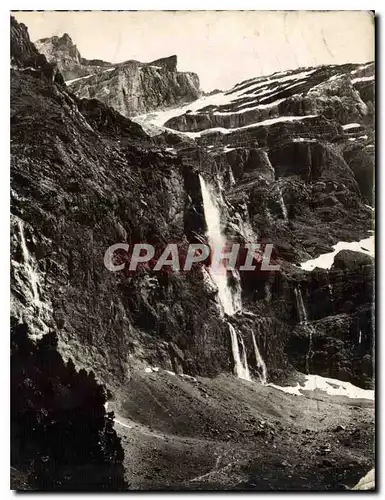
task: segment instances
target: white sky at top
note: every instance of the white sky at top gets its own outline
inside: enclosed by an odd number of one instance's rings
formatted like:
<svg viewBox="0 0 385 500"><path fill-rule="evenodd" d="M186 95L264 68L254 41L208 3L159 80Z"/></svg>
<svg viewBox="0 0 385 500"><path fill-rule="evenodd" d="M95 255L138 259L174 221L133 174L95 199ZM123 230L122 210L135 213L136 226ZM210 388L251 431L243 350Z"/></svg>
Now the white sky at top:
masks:
<svg viewBox="0 0 385 500"><path fill-rule="evenodd" d="M175 54L178 56L178 70L183 71L195 71L199 76L203 90L226 89L245 79L291 68L324 64L339 64L347 62L366 62L374 59L374 24L372 14L364 11L180 11L99 12L19 12L13 13L18 21L27 25L32 41L45 37L68 33L84 58L96 58L114 62L134 59L145 62Z"/></svg>

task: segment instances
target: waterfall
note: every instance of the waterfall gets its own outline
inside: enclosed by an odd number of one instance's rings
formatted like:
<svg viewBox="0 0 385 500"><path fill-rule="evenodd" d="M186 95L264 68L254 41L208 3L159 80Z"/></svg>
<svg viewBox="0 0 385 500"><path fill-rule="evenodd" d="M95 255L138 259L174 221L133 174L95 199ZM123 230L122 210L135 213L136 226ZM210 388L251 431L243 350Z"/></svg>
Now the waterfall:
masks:
<svg viewBox="0 0 385 500"><path fill-rule="evenodd" d="M242 348L242 373L239 377L249 381L251 380L248 366L247 358L247 354L243 338L240 335L240 339Z"/></svg>
<svg viewBox="0 0 385 500"><path fill-rule="evenodd" d="M248 366L245 346L242 337L240 337L241 344L242 348L242 362L239 349L238 336L236 331L234 327L231 323L228 323L231 339L232 350L234 362L234 372L237 377L250 381L250 376Z"/></svg>
<svg viewBox="0 0 385 500"><path fill-rule="evenodd" d="M362 333L361 328L359 331L358 344L361 344L362 340Z"/></svg>
<svg viewBox="0 0 385 500"><path fill-rule="evenodd" d="M310 325L306 325L308 326L309 336L309 341L308 350L305 359L305 366L307 374L311 373L310 372L310 359L313 357L314 353L312 349L313 339L313 327Z"/></svg>
<svg viewBox="0 0 385 500"><path fill-rule="evenodd" d="M254 332L252 332L252 338L253 342L256 361L257 368L259 369L259 376L261 383L265 385L267 382L267 372L266 365L261 355L257 345L255 337Z"/></svg>
<svg viewBox="0 0 385 500"><path fill-rule="evenodd" d="M234 285L232 289L230 289L232 292L232 301L235 311L242 311L242 293L241 280L238 269L235 269L231 271L231 273Z"/></svg>
<svg viewBox="0 0 385 500"><path fill-rule="evenodd" d="M333 292L333 288L330 282L330 279L329 270L326 271L327 275L327 283L329 299L333 312L334 310L334 303Z"/></svg>
<svg viewBox="0 0 385 500"><path fill-rule="evenodd" d="M229 179L230 185L231 187L236 184L236 183L233 172L231 166L229 166Z"/></svg>
<svg viewBox="0 0 385 500"><path fill-rule="evenodd" d="M309 367L309 363L312 356L314 354L312 350L313 338L313 327L308 324L307 312L304 303L302 293L300 287L294 289L295 294L297 303L298 314L300 319L300 324L306 325L309 333L309 345L307 353L305 359L305 365L306 371L309 375L310 370Z"/></svg>
<svg viewBox="0 0 385 500"><path fill-rule="evenodd" d="M29 337L35 339L40 338L50 330L47 324L50 319L52 311L50 304L41 300L41 292L40 288L41 278L35 257L30 254L26 241L25 234L25 225L23 220L16 218L20 240L20 245L22 261L16 268L16 272L15 281L20 285L22 293L25 297L26 301L22 309L15 305L15 310L19 310L20 314L20 321L29 324Z"/></svg>
<svg viewBox="0 0 385 500"><path fill-rule="evenodd" d="M206 235L213 254L218 251L223 251L226 247L226 239L221 228L221 216L220 209L216 200L216 196L206 183L201 175L199 175L201 189L203 201L203 205L207 229ZM221 260L218 266L208 268L210 274L218 289L218 296L225 313L231 316L240 308L240 297L238 293L235 295L228 284L226 266Z"/></svg>
<svg viewBox="0 0 385 500"><path fill-rule="evenodd" d="M24 268L28 277L28 281L30 285L32 298L31 303L39 309L41 305L39 292L38 289L39 278L32 264L32 259L30 255L26 244L24 232L24 228L22 220L19 220L18 223L20 235L21 248L24 264Z"/></svg>
<svg viewBox="0 0 385 500"><path fill-rule="evenodd" d="M307 314L306 309L304 305L301 289L296 287L294 290L295 296L296 296L297 308L300 321L300 325L301 323L307 324Z"/></svg>
<svg viewBox="0 0 385 500"><path fill-rule="evenodd" d="M226 247L226 239L221 228L221 214L220 209L216 200L216 195L205 182L202 176L199 176L203 201L203 205L207 229L206 235L213 254L217 251L223 251ZM236 283L235 290L229 286L227 278L227 272L225 264L221 260L217 266L210 266L209 271L211 277L217 287L219 300L224 312L229 316L233 315L242 308L240 279L238 271L232 271L232 275ZM251 380L247 360L246 348L244 344L243 338L239 335L242 352L242 360L240 352L237 332L232 324L228 322L231 339L232 352L234 361L234 372L237 377L247 380ZM220 199L222 194L219 194Z"/></svg>
<svg viewBox="0 0 385 500"><path fill-rule="evenodd" d="M282 214L286 223L288 220L288 215L286 207L284 201L281 188L278 184L279 203L282 211Z"/></svg>
<svg viewBox="0 0 385 500"><path fill-rule="evenodd" d="M226 238L222 231L221 222L221 212L217 201L217 197L221 200L221 192L217 195L204 180L202 176L199 176L205 217L207 229L206 235L212 252L223 251L226 247ZM211 278L217 286L219 301L224 311L228 316L232 316L238 311L242 311L240 278L237 270L232 270L232 276L236 284L236 287L230 287L227 278L227 272L225 264L220 261L219 266L210 266L209 271ZM235 375L246 380L251 380L248 366L246 349L243 338L238 335L233 325L228 323L230 333ZM252 336L257 367L259 371L259 376L262 383L266 383L267 375L266 366L257 346L253 331ZM244 236L252 237L253 233L250 225L246 224L240 226L245 232Z"/></svg>

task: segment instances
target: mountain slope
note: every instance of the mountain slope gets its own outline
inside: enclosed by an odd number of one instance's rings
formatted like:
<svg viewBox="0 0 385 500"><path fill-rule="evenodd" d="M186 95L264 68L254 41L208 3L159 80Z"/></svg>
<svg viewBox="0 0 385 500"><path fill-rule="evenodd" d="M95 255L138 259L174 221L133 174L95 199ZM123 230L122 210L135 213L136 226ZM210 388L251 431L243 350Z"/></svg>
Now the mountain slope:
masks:
<svg viewBox="0 0 385 500"><path fill-rule="evenodd" d="M289 80L272 82L278 76L245 82L229 92L206 97L189 105L134 118L145 128L119 113L119 103L114 110L98 99L83 98L45 72L40 62L27 71L31 58L39 57L23 28L13 22L15 45L11 75L12 323L16 329L27 324L29 342L38 343L53 331L59 339L55 349L66 362L71 359L77 369L92 370L110 392L109 404L116 412L115 428L123 438L127 479L135 488L242 489L337 489L353 485L373 466L373 411L370 399L331 395L324 388L286 395L280 385L261 384L261 358L266 362L267 382L291 386L306 381L302 372L348 381L368 390L373 387L373 261L370 247L361 252L345 250L337 254L328 269L300 265L330 251L337 242L368 239L372 227L371 190L365 185L362 168L373 169L373 114L371 80L353 81L347 74L369 71L355 66L298 70L280 76ZM204 265L189 273L157 272L145 264L136 272L107 270L102 260L110 244L149 242L161 252L169 242L177 242L185 253L188 244L207 241L207 220L202 192L202 178L217 196L223 234L232 242L260 241L273 244L280 270L229 275L227 287L241 298L242 308L233 316L222 313L218 290ZM153 75L147 82L154 93L154 74L165 74L164 89L177 77L174 58L152 63L162 69L146 68L139 63L123 63L123 67L78 80L89 94L133 71ZM273 105L267 116L264 108L252 109L243 122L238 116L240 92L251 91L243 104L251 107L252 94L278 86L288 108ZM231 331L235 331L239 352L251 375L249 382L233 376L236 366ZM283 95L292 76L304 94ZM313 87L328 81L337 72L345 74L338 86Z"/></svg>

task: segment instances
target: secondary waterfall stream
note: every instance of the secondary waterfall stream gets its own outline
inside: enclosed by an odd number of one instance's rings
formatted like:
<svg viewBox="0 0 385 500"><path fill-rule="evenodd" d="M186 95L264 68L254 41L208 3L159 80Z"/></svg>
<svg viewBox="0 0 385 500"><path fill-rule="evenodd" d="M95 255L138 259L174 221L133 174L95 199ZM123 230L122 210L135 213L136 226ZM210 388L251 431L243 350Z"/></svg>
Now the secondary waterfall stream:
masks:
<svg viewBox="0 0 385 500"><path fill-rule="evenodd" d="M287 210L283 197L281 188L278 184L278 188L279 202L282 212L283 217L286 222L288 221L288 214Z"/></svg>
<svg viewBox="0 0 385 500"><path fill-rule="evenodd" d="M17 267L17 272L16 281L20 283L21 289L25 296L25 301L23 311L23 315L18 319L22 322L26 322L29 318L29 334L31 338L39 338L48 332L47 320L51 312L51 308L47 302L42 301L41 296L41 278L36 259L30 252L26 240L26 228L23 220L16 218L17 222L21 255L21 259Z"/></svg>
<svg viewBox="0 0 385 500"><path fill-rule="evenodd" d="M295 288L294 291L296 297L297 307L300 323L301 324L307 324L307 314L306 309L304 305L301 289L299 288Z"/></svg>
<svg viewBox="0 0 385 500"><path fill-rule="evenodd" d="M266 384L267 382L267 372L266 365L261 355L257 345L255 337L254 332L252 332L252 338L254 349L256 361L257 368L259 369L259 377L262 384Z"/></svg>
<svg viewBox="0 0 385 500"><path fill-rule="evenodd" d="M234 362L234 372L237 377L247 380L251 380L247 360L247 356L245 346L242 337L240 337L241 341L242 351L242 361L240 356L239 346L238 335L234 327L231 323L228 323L230 333L232 350Z"/></svg>
<svg viewBox="0 0 385 500"><path fill-rule="evenodd" d="M27 246L24 233L24 226L22 220L18 221L20 237L20 242L23 260L29 284L30 284L31 299L30 301L32 305L39 309L41 304L40 299L38 288L39 279L37 274L31 262L31 258Z"/></svg>
<svg viewBox="0 0 385 500"><path fill-rule="evenodd" d="M312 350L313 338L313 327L308 324L308 318L306 308L304 304L301 288L299 287L294 289L295 294L296 298L298 313L300 321L300 324L306 325L309 333L309 344L307 353L305 359L305 365L306 371L309 375L310 371L309 363L312 356L314 354Z"/></svg>

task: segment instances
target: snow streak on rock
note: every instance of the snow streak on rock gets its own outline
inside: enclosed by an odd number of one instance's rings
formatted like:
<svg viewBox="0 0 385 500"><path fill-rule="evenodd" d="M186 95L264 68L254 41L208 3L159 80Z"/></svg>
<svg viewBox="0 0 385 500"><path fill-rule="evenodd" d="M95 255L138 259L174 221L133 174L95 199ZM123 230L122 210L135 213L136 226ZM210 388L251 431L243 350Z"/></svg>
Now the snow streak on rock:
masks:
<svg viewBox="0 0 385 500"><path fill-rule="evenodd" d="M351 399L365 399L374 400L374 391L360 388L348 382L344 382L336 379L328 378L317 375L306 375L304 384L299 383L295 386L280 386L273 384L267 384L270 386L280 390L289 394L294 394L302 397L306 391L314 391L318 390L324 392L330 396L345 396Z"/></svg>
<svg viewBox="0 0 385 500"><path fill-rule="evenodd" d="M334 258L337 253L342 250L350 250L364 253L373 257L375 252L374 241L374 236L368 237L370 238L363 239L358 242L339 242L335 245L333 245L334 251L320 255L320 256L314 259L309 260L305 262L301 263L301 268L305 270L310 271L316 268L330 269L334 261Z"/></svg>

